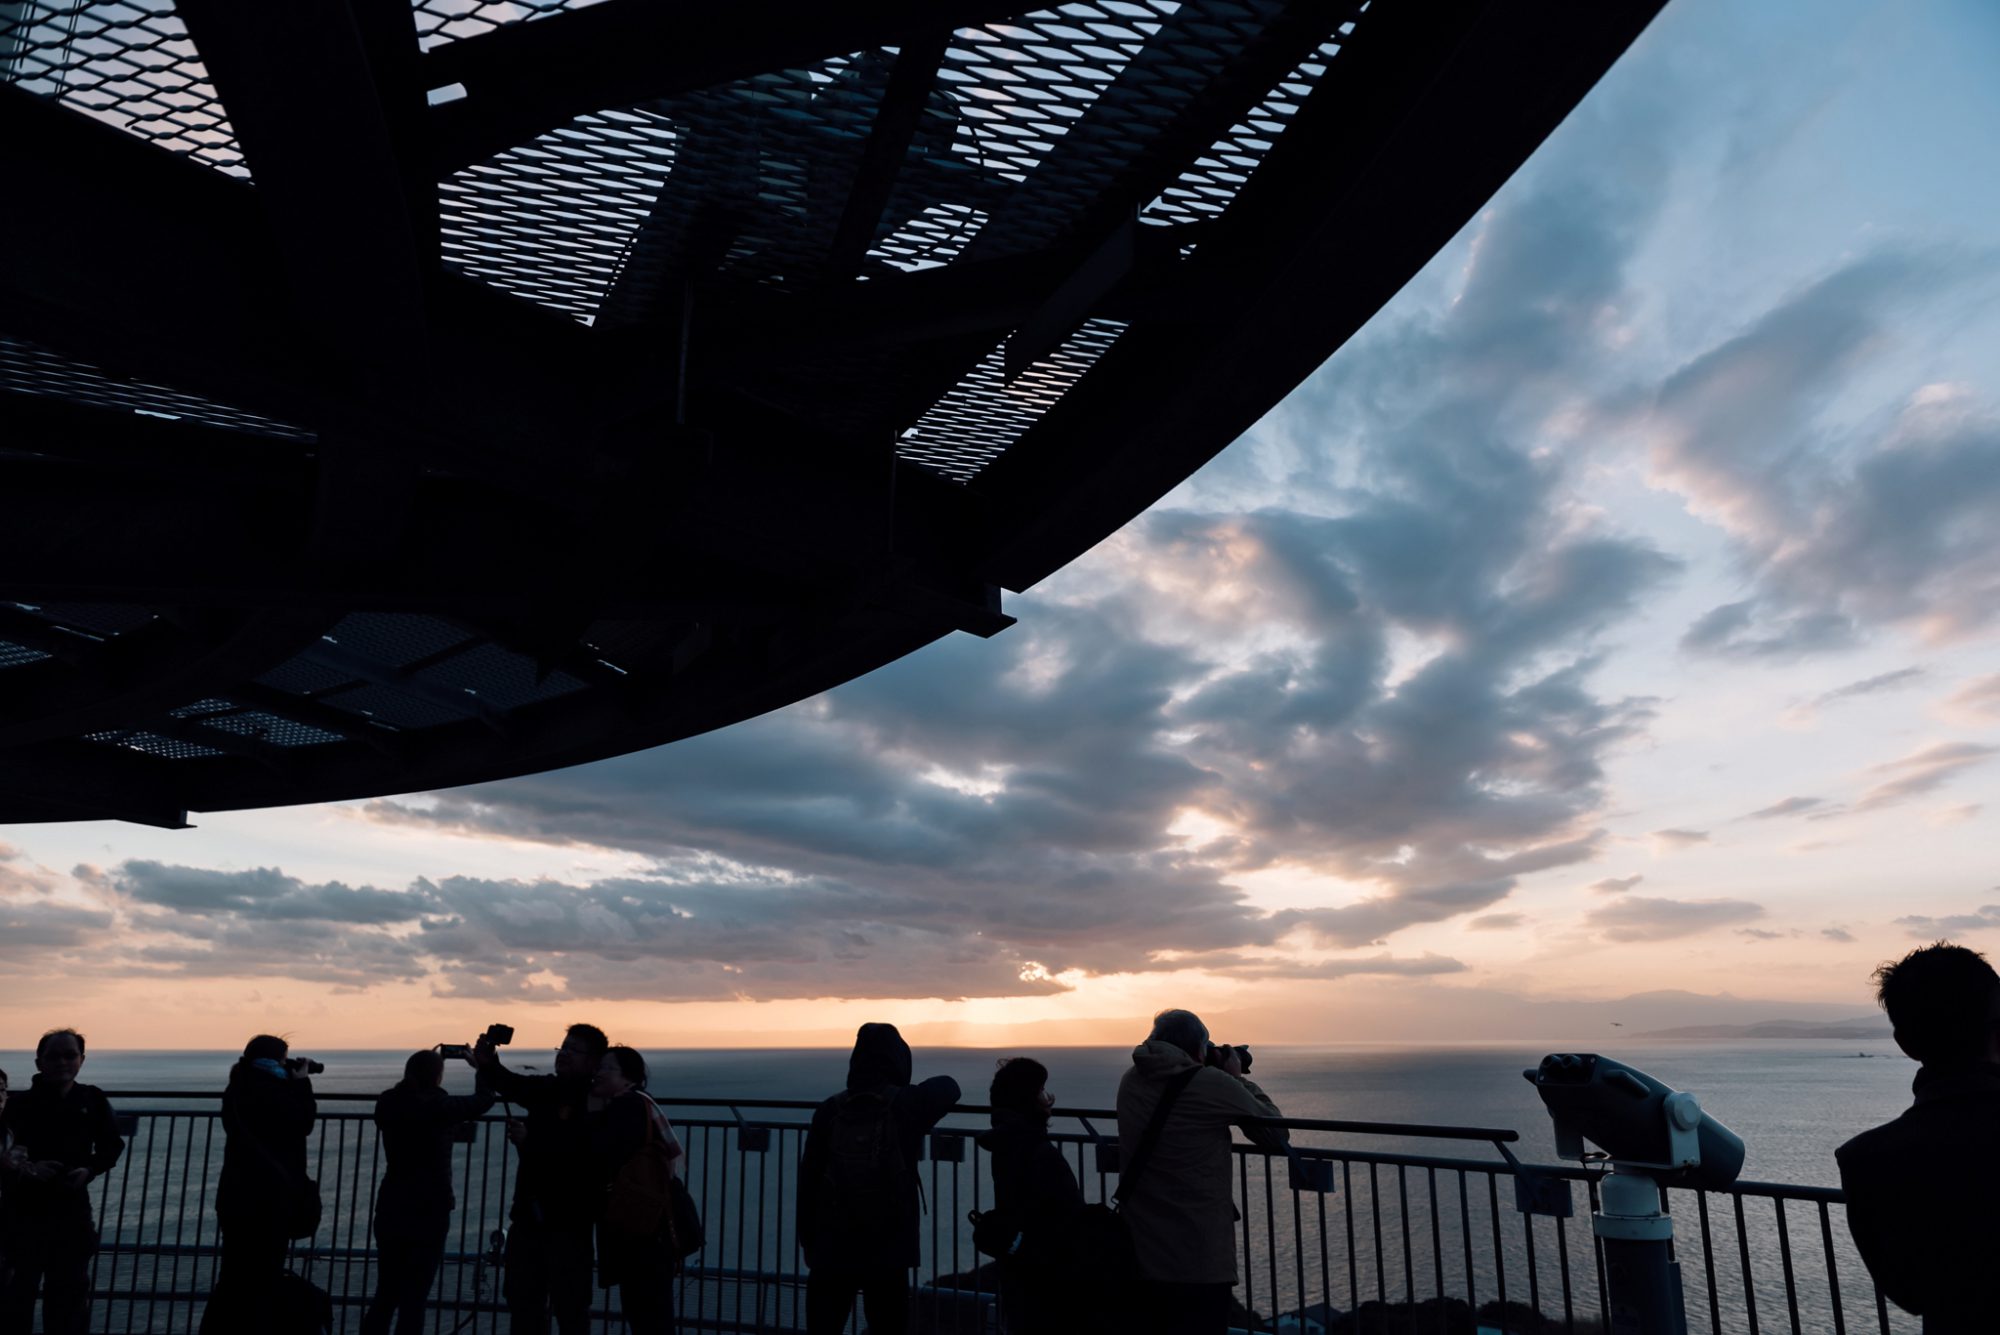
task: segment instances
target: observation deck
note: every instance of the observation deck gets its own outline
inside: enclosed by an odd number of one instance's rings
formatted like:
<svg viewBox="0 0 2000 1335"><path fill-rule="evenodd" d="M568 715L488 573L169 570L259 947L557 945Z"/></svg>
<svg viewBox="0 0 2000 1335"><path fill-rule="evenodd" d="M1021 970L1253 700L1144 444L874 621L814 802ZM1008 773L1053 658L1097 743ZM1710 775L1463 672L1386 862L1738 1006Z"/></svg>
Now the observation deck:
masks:
<svg viewBox="0 0 2000 1335"><path fill-rule="evenodd" d="M1509 1332L1513 1335L1600 1335L1608 1328L1604 1260L1589 1223L1600 1173L1580 1166L1522 1163L1512 1129L1279 1118L1295 1142L1291 1155L1237 1144L1235 1200L1241 1216L1237 1329L1247 1335L1357 1335L1364 1332ZM1720 1190L1669 1189L1692 1335L1755 1335L1762 1331L1915 1334L1919 1320L1886 1305L1851 1245L1839 1189L1745 1181ZM686 1176L704 1219L707 1242L675 1283L680 1330L687 1332L798 1332L803 1326L805 1272L792 1219L799 1156L812 1102L662 1099L688 1152ZM209 1293L219 1250L211 1201L222 1158L218 1092L110 1091L130 1139L123 1162L91 1188L103 1239L95 1270L93 1331L194 1331ZM985 1107L960 1106L925 1140L922 1262L910 1276L917 1335L995 1335L999 1297L991 1264L973 1250L965 1213L992 1199L989 1163L972 1137L988 1125ZM324 1094L309 1154L327 1206L318 1235L294 1246L290 1266L333 1294L336 1332L353 1332L376 1281L371 1207L382 1164L368 1095ZM506 1333L492 1230L505 1227L514 1167L500 1117L484 1118L473 1143L455 1148L456 1211L428 1328L441 1332ZM1056 1109L1051 1129L1090 1201L1108 1201L1116 1186L1115 1114L1103 1109ZM614 1301L593 1319L604 1335L623 1329Z"/></svg>
<svg viewBox="0 0 2000 1335"><path fill-rule="evenodd" d="M448 787L569 765L681 739L811 696L958 630L989 636L1008 625L1001 592L1027 590L1141 512L1240 434L1337 349L1472 217L1644 28L1662 0L926 0L393 0L244 4L212 0L6 0L0 28L0 823L111 817L176 828L188 814Z"/></svg>

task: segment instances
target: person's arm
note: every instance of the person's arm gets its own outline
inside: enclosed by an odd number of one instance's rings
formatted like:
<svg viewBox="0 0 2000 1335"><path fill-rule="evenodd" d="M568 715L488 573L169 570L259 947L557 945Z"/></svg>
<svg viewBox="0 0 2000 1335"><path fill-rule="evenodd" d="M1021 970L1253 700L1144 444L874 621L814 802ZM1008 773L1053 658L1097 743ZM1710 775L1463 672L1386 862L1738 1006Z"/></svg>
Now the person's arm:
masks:
<svg viewBox="0 0 2000 1335"><path fill-rule="evenodd" d="M1253 1144L1272 1149L1281 1149L1290 1143L1287 1128L1258 1125L1248 1119L1282 1116L1276 1104L1248 1077L1217 1068L1207 1068L1196 1076L1186 1094L1198 1096L1190 1102L1191 1108L1198 1108L1211 1121L1240 1125Z"/></svg>
<svg viewBox="0 0 2000 1335"><path fill-rule="evenodd" d="M281 1086L285 1103L285 1124L287 1131L302 1138L310 1135L316 1122L317 1107L310 1076L295 1076L287 1079Z"/></svg>
<svg viewBox="0 0 2000 1335"><path fill-rule="evenodd" d="M1876 1191L1877 1165L1849 1160L1847 1145L1835 1151L1843 1188L1847 1197L1846 1214L1850 1233L1872 1279L1890 1301L1909 1312L1921 1311L1908 1251L1912 1220L1888 1192Z"/></svg>
<svg viewBox="0 0 2000 1335"><path fill-rule="evenodd" d="M906 1096L909 1101L913 1125L927 1132L956 1106L960 1098L960 1085L950 1076L936 1076L910 1087Z"/></svg>
<svg viewBox="0 0 2000 1335"><path fill-rule="evenodd" d="M442 1098L427 1101L423 1106L424 1115L432 1124L449 1125L472 1120L482 1116L490 1110L497 1097L492 1089L482 1089L468 1095L448 1095Z"/></svg>
<svg viewBox="0 0 2000 1335"><path fill-rule="evenodd" d="M557 1077L550 1075L526 1075L510 1071L495 1060L492 1064L480 1067L478 1077L479 1092L490 1092L499 1099L519 1106L525 1111L534 1111L553 1103L556 1096Z"/></svg>

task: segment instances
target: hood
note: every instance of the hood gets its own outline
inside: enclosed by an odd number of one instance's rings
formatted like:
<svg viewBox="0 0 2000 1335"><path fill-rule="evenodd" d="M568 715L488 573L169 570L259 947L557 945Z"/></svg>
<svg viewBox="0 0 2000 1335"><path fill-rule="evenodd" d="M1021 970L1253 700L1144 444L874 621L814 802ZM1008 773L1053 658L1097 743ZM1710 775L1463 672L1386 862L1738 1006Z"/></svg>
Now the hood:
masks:
<svg viewBox="0 0 2000 1335"><path fill-rule="evenodd" d="M1150 1040L1133 1048L1132 1059L1136 1070L1144 1078L1155 1081L1163 1081L1184 1070L1200 1064L1180 1047L1162 1040Z"/></svg>
<svg viewBox="0 0 2000 1335"><path fill-rule="evenodd" d="M911 1050L892 1023L869 1023L861 1026L851 1055L846 1086L850 1090L909 1085L914 1065Z"/></svg>

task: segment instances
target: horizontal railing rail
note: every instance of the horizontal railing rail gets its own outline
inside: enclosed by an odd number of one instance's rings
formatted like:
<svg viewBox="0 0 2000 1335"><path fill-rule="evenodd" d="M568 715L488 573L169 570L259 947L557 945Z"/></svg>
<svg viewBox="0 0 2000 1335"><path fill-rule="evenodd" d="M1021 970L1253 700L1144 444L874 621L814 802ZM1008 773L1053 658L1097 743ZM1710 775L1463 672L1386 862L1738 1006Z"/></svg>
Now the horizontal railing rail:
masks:
<svg viewBox="0 0 2000 1335"><path fill-rule="evenodd" d="M1315 1332L1478 1327L1518 1335L1599 1335L1609 1329L1604 1260L1587 1217L1597 1204L1602 1165L1522 1163L1513 1129L1274 1117L1258 1122L1290 1133L1290 1148L1235 1145L1238 1330L1305 1335ZM1874 1290L1843 1226L1844 1195L1830 1187L1745 1181L1721 1190L1670 1189L1691 1330L1713 1335L1862 1330L1894 1335L1917 1328ZM687 1150L686 1178L705 1219L708 1242L676 1281L680 1328L687 1331L774 1332L802 1330L805 1269L794 1216L798 1161L814 1100L662 1098ZM96 1330L134 1332L195 1331L220 1251L211 1204L222 1157L216 1090L111 1090L131 1137L127 1158L93 1187L102 1240L93 1281ZM966 1215L991 1201L990 1160L976 1138L988 1108L961 1104L927 1139L919 1169L929 1206L912 1291L918 1332L982 1335L1001 1329L995 1268L973 1250ZM290 1263L333 1296L337 1331L354 1332L377 1278L372 1205L383 1162L366 1095L327 1093L309 1150L327 1207L320 1233L294 1248ZM498 1112L477 1120L472 1143L454 1147L458 1210L433 1299L432 1330L462 1335L509 1330L500 1294L498 1230L506 1228L514 1158ZM1090 1201L1110 1201L1118 1165L1112 1109L1055 1109L1052 1136ZM606 1335L623 1327L610 1297L593 1317ZM1495 1157L1466 1157L1445 1147L1484 1142ZM1405 1142L1387 1147L1346 1143L1370 1136Z"/></svg>

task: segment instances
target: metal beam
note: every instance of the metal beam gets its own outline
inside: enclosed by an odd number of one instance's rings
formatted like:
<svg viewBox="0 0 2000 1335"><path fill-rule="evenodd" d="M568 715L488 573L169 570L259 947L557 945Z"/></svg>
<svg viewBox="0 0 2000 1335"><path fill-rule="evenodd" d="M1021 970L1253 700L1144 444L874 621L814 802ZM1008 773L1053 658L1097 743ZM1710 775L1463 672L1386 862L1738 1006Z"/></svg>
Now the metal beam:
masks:
<svg viewBox="0 0 2000 1335"><path fill-rule="evenodd" d="M880 0L865 6L838 6L819 0L733 0L725 6L702 0L608 0L530 23L516 23L435 48L424 57L422 83L427 90L462 85L468 95L431 110L433 167L440 178L565 124L577 115L677 96L766 72L805 67L871 47L897 46L934 30L1003 21L1046 5L1018 0Z"/></svg>
<svg viewBox="0 0 2000 1335"><path fill-rule="evenodd" d="M829 278L845 278L854 274L874 239L900 171L937 82L938 71L952 37L952 28L947 25L913 39L901 48L889 72L888 79L827 254L825 266Z"/></svg>

